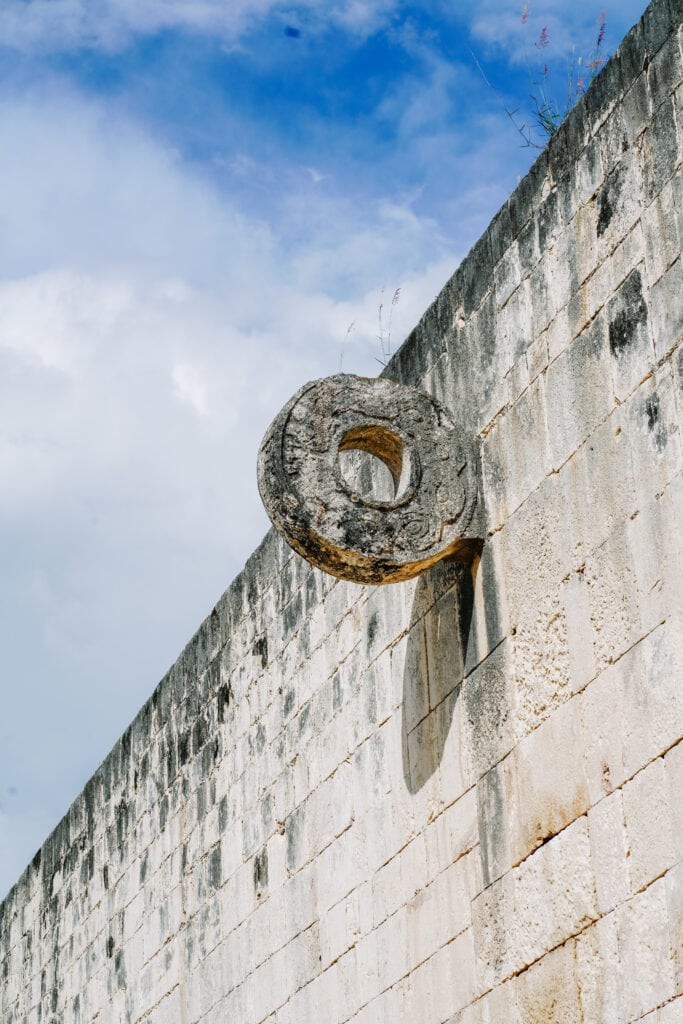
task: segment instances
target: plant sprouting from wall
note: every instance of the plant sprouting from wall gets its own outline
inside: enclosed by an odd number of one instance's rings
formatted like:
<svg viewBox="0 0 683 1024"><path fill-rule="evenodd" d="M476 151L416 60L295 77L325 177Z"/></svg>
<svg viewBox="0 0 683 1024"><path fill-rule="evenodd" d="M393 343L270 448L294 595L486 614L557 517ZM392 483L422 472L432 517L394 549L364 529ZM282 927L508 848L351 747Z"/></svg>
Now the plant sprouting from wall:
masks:
<svg viewBox="0 0 683 1024"><path fill-rule="evenodd" d="M551 74L546 52L551 40L548 27L544 25L533 44L534 60L530 59L530 48L525 48L525 60L531 88L530 96L532 111L531 120L519 123L517 111L506 111L524 140L524 145L542 149L558 129L570 111L589 86L606 60L604 45L606 30L605 12L601 11L596 20L596 30L590 51L586 57L577 54L574 46L567 60L564 96L555 95L550 84ZM525 2L521 12L521 22L524 27L528 25L530 5ZM535 141L539 132L543 142Z"/></svg>
<svg viewBox="0 0 683 1024"><path fill-rule="evenodd" d="M606 31L606 15L601 10L595 22L596 26L592 46L587 56L578 55L574 46L566 59L566 71L563 76L564 86L561 92L554 86L557 79L548 50L551 45L551 35L547 25L543 25L533 42L533 47L525 46L524 56L530 87L531 112L528 119L520 120L520 107L513 110L503 104L506 113L523 139L523 145L543 150L575 104L585 92L607 59L604 47ZM521 9L520 21L525 30L529 25L530 5L527 1ZM474 60L487 85L495 91L499 91L490 81L476 56L472 54Z"/></svg>
<svg viewBox="0 0 683 1024"><path fill-rule="evenodd" d="M394 292L389 306L388 317L384 310L384 303L382 298L378 308L378 332L377 339L380 345L380 357L376 359L385 368L391 356L391 338L393 311L399 301L401 289L399 286ZM381 298L384 295L385 287L381 289Z"/></svg>

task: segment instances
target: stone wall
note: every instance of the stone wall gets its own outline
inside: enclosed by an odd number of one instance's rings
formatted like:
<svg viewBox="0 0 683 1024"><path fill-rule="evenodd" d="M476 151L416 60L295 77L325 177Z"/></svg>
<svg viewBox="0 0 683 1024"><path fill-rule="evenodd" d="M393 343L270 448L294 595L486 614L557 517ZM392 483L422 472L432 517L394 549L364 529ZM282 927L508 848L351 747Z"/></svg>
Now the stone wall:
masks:
<svg viewBox="0 0 683 1024"><path fill-rule="evenodd" d="M430 391L481 438L488 537L473 572L445 562L410 583L368 589L323 577L269 534L0 907L0 1018L4 1024L153 1022L157 1024L303 1024L307 1022L511 1024L672 1024L683 1019L683 698L681 474L683 351L683 97L679 0L657 0L646 12L387 368L387 375Z"/></svg>

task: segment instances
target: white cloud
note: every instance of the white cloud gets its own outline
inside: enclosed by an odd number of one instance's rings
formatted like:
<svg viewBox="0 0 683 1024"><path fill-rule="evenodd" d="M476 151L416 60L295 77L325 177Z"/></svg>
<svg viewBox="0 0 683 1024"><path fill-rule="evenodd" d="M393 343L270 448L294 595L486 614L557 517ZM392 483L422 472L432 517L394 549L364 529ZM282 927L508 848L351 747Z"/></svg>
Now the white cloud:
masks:
<svg viewBox="0 0 683 1024"><path fill-rule="evenodd" d="M403 289L394 317L393 340L396 348L455 266L455 257L431 222L416 215L409 202L389 197L373 204L322 194L305 173L287 180L308 182L282 198L279 221L268 224L245 216L197 171L106 108L55 87L0 106L0 137L11 139L0 166L4 237L13 240L0 253L0 543L2 547L0 680L11 680L2 695L4 721L15 723L0 745L0 778L17 784L23 807L51 807L57 820L268 527L255 485L255 459L260 438L273 415L303 381L337 371L342 350L344 371L377 373L376 318L382 284ZM45 813L18 815L7 805L8 822L27 859L45 836ZM40 736L40 757L27 757L29 736Z"/></svg>
<svg viewBox="0 0 683 1024"><path fill-rule="evenodd" d="M209 34L230 44L266 17L277 17L285 24L285 19L303 20L308 30L315 31L331 23L362 37L378 29L398 0L299 0L294 4L281 0L30 0L3 0L0 10L0 37L2 44L26 52L66 51L80 47L99 48L110 51L121 49L135 36L152 34L169 29Z"/></svg>

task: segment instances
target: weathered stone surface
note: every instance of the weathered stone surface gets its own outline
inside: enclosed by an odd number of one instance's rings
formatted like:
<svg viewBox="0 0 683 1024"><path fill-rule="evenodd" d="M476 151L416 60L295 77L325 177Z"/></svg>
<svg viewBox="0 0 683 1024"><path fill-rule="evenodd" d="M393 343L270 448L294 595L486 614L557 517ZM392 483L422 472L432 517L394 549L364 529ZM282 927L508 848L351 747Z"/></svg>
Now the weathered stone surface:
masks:
<svg viewBox="0 0 683 1024"><path fill-rule="evenodd" d="M386 583L409 579L447 555L471 558L481 545L481 514L475 519L478 504L477 455L474 443L455 427L448 412L430 396L416 389L385 379L371 379L342 374L305 384L284 407L266 432L259 454L258 479L262 500L275 527L301 556L336 577L363 583ZM363 493L358 481L349 481L342 471L339 454L350 450L367 452L387 466L393 479L394 494Z"/></svg>
<svg viewBox="0 0 683 1024"><path fill-rule="evenodd" d="M388 367L386 374L451 409L482 450L488 538L471 566L447 558L397 586L365 588L317 571L271 531L0 907L0 1021L4 1024L224 1024L549 1024L681 1024L683 1020L683 571L683 344L683 152L671 146L671 94L681 139L681 0L656 0L600 76ZM352 513L368 507L367 470L356 473L353 451L330 449L330 459ZM385 467L386 489L374 493L385 520L396 492L392 472ZM396 394L396 383L371 382Z"/></svg>

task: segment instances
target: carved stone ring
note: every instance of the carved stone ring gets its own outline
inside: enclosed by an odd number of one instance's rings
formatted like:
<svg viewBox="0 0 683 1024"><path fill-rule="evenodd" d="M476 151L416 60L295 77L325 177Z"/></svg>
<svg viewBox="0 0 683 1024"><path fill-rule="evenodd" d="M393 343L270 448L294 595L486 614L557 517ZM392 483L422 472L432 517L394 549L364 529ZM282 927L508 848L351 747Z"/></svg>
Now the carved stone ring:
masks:
<svg viewBox="0 0 683 1024"><path fill-rule="evenodd" d="M305 384L288 402L274 420L263 439L258 458L258 483L263 503L276 529L300 555L321 569L337 577L360 583L379 584L409 579L447 555L469 558L479 547L478 464L475 445L456 428L449 413L430 396L414 388L385 379L340 374ZM367 493L343 472L341 453L353 450L372 454L387 466L393 482L393 497Z"/></svg>

